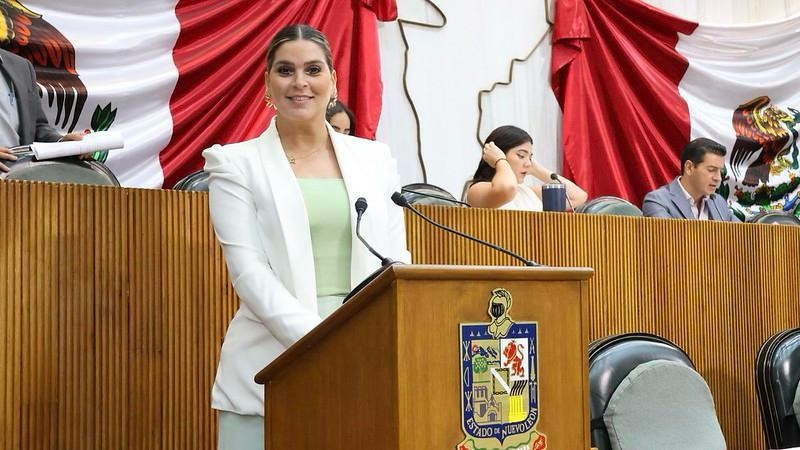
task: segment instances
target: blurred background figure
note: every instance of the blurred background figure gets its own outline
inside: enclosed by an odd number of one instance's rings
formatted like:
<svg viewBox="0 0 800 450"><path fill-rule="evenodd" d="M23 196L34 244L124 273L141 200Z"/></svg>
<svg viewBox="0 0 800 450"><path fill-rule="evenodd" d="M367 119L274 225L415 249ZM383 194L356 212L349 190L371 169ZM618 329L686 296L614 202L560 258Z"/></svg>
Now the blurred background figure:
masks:
<svg viewBox="0 0 800 450"><path fill-rule="evenodd" d="M326 119L331 125L335 131L348 135L355 136L355 120L353 112L343 103L337 99L334 104L326 110Z"/></svg>
<svg viewBox="0 0 800 450"><path fill-rule="evenodd" d="M50 125L44 113L41 102L37 94L36 77L33 66L28 60L6 50L0 49L0 98L4 99L0 103L0 160L14 161L18 158L11 153L10 148L22 145L29 145L35 141L44 142L54 142L62 140L82 140L84 132L76 132L63 135L55 128ZM6 172L10 169L0 161L0 171Z"/></svg>

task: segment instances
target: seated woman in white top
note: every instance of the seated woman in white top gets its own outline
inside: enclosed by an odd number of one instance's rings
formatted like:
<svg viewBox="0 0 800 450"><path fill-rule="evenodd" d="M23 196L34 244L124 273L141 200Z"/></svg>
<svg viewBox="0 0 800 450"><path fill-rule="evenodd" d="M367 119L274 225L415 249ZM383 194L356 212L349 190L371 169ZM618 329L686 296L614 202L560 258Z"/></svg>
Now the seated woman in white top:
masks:
<svg viewBox="0 0 800 450"><path fill-rule="evenodd" d="M507 124L492 131L485 141L482 158L474 175L467 188L465 199L471 206L477 207L532 211L542 211L541 186L531 186L523 183L525 176L531 175L545 183L550 182L551 171L532 159L532 138L525 130ZM578 207L586 201L588 196L586 192L566 178L559 176L559 180L565 185L567 195L573 207Z"/></svg>

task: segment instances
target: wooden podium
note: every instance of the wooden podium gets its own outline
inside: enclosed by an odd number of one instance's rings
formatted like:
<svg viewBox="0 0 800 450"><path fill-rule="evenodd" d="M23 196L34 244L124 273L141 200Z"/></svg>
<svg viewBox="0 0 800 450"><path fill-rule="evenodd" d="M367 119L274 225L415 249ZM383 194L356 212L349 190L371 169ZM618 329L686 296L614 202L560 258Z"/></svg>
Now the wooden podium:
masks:
<svg viewBox="0 0 800 450"><path fill-rule="evenodd" d="M592 268L555 268L395 265L373 280L363 290L258 374L255 381L265 385L265 450L306 449L472 449L475 442L463 430L465 407L475 421L481 413L493 419L520 409L510 399L525 387L525 401L534 398L522 411L535 429L534 438L519 448L586 449L590 447L587 374L588 316L586 281L592 274ZM495 327L493 333L509 332L504 338L496 336L502 355L510 343L534 342L515 337L535 329L535 346L521 366L512 364L514 352L506 358L488 347L493 336L471 339L461 333L466 330L489 330L489 322L509 319L516 325ZM512 305L494 320L490 313L505 298L499 288L511 294ZM479 429L495 431L509 423L484 419ZM504 430L520 430L526 422L517 415L518 425ZM489 448L507 448L508 439ZM518 380L523 369L530 382Z"/></svg>

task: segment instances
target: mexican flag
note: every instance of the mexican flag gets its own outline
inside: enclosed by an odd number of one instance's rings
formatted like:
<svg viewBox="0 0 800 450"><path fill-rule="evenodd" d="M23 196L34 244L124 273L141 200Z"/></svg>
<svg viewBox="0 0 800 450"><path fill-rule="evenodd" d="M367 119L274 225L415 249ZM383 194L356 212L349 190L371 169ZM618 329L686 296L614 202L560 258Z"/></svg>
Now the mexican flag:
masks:
<svg viewBox="0 0 800 450"><path fill-rule="evenodd" d="M267 126L272 113L263 104L266 47L274 34L285 25L304 22L320 29L329 38L338 75L338 97L355 111L358 135L374 137L381 108L381 89L377 20L393 20L397 14L395 0L320 0L312 2L289 0L169 1L165 0L105 1L74 0L70 1L0 1L5 26L0 26L1 46L33 61L45 111L51 123L65 132L84 129L120 131L125 138L125 149L99 154L125 187L170 187L184 176L202 167L201 151L214 144L236 142L258 136Z"/></svg>
<svg viewBox="0 0 800 450"><path fill-rule="evenodd" d="M591 196L615 195L639 204L647 192L672 180L680 172L679 157L683 146L693 138L708 137L724 145L728 150L724 180L718 191L742 218L770 208L800 213L797 207L800 182L800 159L797 144L800 107L800 16L778 22L744 26L722 26L699 24L679 18L637 0L557 0L551 66L551 84L563 112L563 149L565 174L589 191Z"/></svg>

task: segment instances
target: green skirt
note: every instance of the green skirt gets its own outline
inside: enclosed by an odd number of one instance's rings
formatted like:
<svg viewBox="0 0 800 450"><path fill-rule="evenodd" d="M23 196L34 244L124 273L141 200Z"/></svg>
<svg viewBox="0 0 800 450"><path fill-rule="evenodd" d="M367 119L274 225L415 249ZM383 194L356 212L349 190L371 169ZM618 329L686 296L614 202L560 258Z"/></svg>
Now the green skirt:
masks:
<svg viewBox="0 0 800 450"><path fill-rule="evenodd" d="M218 411L219 424L218 443L217 450L264 450L264 420L262 416L242 415L227 411Z"/></svg>

